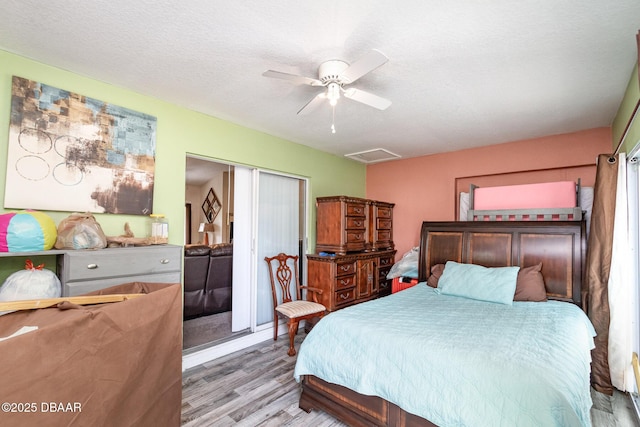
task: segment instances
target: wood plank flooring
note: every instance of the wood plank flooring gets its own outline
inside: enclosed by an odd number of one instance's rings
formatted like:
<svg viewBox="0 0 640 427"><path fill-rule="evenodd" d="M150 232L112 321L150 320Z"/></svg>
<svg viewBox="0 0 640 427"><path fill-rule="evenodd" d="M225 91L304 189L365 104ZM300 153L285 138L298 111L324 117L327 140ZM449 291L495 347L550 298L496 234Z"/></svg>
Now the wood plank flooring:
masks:
<svg viewBox="0 0 640 427"><path fill-rule="evenodd" d="M329 415L319 411L313 411L309 414L298 408L299 386L292 377L296 358L287 356L288 340L281 336L276 342L270 340L235 353L190 369L183 373L182 426L189 427L216 426L259 426L263 427L290 426L335 427L345 425ZM639 427L628 396L618 392L611 397L593 391L592 427ZM297 350L305 335L301 329L296 341Z"/></svg>
<svg viewBox="0 0 640 427"><path fill-rule="evenodd" d="M309 426L336 427L345 425L323 412L313 411L309 414L298 408L299 386L292 377L296 358L287 356L288 340L281 336L276 342L270 340L249 348L190 369L183 374L183 382L182 425L190 427L213 426ZM301 330L296 340L296 348L298 350L305 334Z"/></svg>

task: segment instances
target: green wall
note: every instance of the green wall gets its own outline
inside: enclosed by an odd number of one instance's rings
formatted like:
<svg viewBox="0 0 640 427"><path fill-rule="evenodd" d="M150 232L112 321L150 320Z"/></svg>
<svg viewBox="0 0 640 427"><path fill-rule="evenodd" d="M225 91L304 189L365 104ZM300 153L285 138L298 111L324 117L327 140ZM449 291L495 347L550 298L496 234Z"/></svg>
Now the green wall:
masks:
<svg viewBox="0 0 640 427"><path fill-rule="evenodd" d="M636 107L640 101L640 87L637 64L631 74L628 86L622 101L612 125L613 148L614 150L621 139L624 135L625 129ZM627 153L640 141L640 112L639 112L626 135L620 151Z"/></svg>
<svg viewBox="0 0 640 427"><path fill-rule="evenodd" d="M170 225L169 243L183 245L185 187L185 161L187 153L223 161L301 176L309 179L309 202L313 207L316 196L344 194L360 197L365 197L365 165L345 158L332 155L263 133L246 128L157 99L57 68L40 63L0 50L0 199L4 207L4 197L12 76L16 75L151 115L157 118L154 212L165 214ZM96 218L107 235L119 235L123 233L124 223L128 221L135 236L145 236L147 231L147 217L128 215L96 214ZM315 246L315 209L310 209L309 222L311 251ZM0 258L0 281L4 278L3 271L12 268L15 263L6 258ZM46 211L57 223L70 213ZM10 211L0 207L0 214ZM42 197L56 197L44 193ZM25 260L16 260L23 266Z"/></svg>

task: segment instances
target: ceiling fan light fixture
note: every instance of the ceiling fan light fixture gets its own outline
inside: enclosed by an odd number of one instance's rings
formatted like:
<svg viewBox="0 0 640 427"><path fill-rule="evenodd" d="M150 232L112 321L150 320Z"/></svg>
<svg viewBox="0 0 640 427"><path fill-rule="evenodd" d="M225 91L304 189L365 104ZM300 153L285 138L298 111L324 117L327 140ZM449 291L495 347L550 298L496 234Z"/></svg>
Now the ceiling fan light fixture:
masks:
<svg viewBox="0 0 640 427"><path fill-rule="evenodd" d="M378 50L373 49L355 62L350 64L344 61L335 59L326 61L320 64L317 79L271 70L264 71L262 76L287 80L295 84L306 84L314 87L323 86L327 89L319 93L299 110L296 114L306 114L316 108L323 100L328 99L331 106L334 109L343 92L345 98L382 110L387 108L391 105L391 101L363 90L349 87L346 91L344 86L352 84L363 76L373 71L388 61L387 57Z"/></svg>
<svg viewBox="0 0 640 427"><path fill-rule="evenodd" d="M338 83L330 83L328 86L327 93L327 97L329 100L330 105L334 108L337 103L337 102L340 97L340 89L341 89Z"/></svg>

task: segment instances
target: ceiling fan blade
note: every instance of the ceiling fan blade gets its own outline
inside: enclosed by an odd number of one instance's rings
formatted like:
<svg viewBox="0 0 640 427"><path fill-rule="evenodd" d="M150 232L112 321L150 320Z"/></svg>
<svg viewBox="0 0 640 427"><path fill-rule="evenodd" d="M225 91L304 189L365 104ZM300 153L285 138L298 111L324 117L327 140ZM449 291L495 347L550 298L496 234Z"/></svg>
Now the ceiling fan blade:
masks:
<svg viewBox="0 0 640 427"><path fill-rule="evenodd" d="M344 91L344 95L345 97L381 110L385 110L387 108L391 105L391 101L368 92L354 88L349 88Z"/></svg>
<svg viewBox="0 0 640 427"><path fill-rule="evenodd" d="M386 63L389 59L381 52L375 49L353 63L340 74L341 80L346 84L352 83L361 77Z"/></svg>
<svg viewBox="0 0 640 427"><path fill-rule="evenodd" d="M326 98L326 92L321 92L313 98L298 111L297 114L304 115L310 113L314 110L321 104L323 103Z"/></svg>
<svg viewBox="0 0 640 427"><path fill-rule="evenodd" d="M323 83L319 80L307 77L292 74L271 70L266 70L262 75L266 77L284 79L282 80L287 80L295 84L303 84L313 86L323 86Z"/></svg>

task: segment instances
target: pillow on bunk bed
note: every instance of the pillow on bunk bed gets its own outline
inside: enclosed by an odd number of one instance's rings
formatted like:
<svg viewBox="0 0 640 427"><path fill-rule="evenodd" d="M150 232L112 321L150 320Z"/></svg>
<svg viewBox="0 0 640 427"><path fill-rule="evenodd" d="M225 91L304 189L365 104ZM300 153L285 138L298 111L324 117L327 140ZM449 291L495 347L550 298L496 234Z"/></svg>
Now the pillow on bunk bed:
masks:
<svg viewBox="0 0 640 427"><path fill-rule="evenodd" d="M543 277L541 271L542 263L538 263L537 265L523 268L518 272L516 290L515 289L514 301L527 301L540 302L547 301L547 295Z"/></svg>
<svg viewBox="0 0 640 427"><path fill-rule="evenodd" d="M462 297L508 305L512 305L515 293L518 272L521 267L496 267L490 268L472 264L464 264L451 261L447 261L444 271L438 282L437 291L442 294Z"/></svg>

